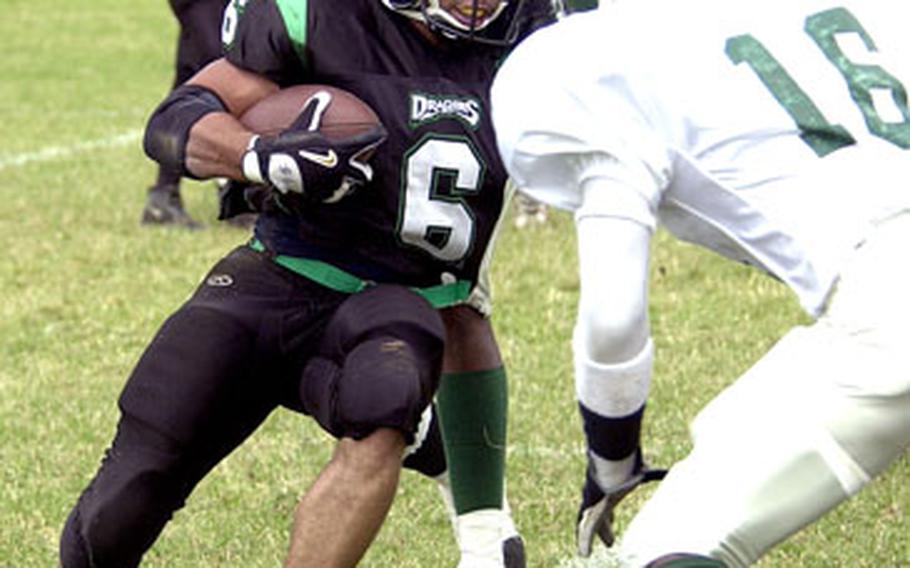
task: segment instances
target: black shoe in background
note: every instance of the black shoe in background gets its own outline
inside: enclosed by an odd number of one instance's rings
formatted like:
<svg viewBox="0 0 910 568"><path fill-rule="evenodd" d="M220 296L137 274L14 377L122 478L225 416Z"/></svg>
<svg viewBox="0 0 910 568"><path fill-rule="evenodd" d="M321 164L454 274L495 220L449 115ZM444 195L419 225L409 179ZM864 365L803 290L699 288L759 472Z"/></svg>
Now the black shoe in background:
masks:
<svg viewBox="0 0 910 568"><path fill-rule="evenodd" d="M191 217L184 209L178 185L156 185L149 188L145 205L142 214L141 225L151 225L170 226L192 230L202 230L203 225Z"/></svg>

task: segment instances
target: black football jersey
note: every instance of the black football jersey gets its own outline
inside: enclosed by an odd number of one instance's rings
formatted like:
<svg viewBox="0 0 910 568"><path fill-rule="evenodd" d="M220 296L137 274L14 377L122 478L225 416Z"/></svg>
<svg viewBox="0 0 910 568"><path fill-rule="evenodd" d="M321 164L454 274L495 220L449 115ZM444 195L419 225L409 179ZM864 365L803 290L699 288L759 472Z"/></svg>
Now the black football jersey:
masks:
<svg viewBox="0 0 910 568"><path fill-rule="evenodd" d="M283 87L301 83L327 84L352 92L375 110L389 134L370 161L374 171L374 180L335 204L315 204L297 217L270 211L260 215L255 236L277 253L326 261L366 279L423 287L458 280L476 281L480 264L503 207L506 173L497 152L490 114L489 89L493 73L505 54L505 49L449 39L437 47L421 35L410 20L385 8L379 0L234 0L225 17L225 57L234 65L266 76Z"/></svg>

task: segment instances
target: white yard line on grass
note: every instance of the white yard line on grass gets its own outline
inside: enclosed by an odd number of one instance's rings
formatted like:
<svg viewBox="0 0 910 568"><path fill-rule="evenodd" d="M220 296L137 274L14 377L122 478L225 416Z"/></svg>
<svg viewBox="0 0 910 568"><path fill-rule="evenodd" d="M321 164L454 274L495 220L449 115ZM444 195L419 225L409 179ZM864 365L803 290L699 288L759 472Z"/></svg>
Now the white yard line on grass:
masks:
<svg viewBox="0 0 910 568"><path fill-rule="evenodd" d="M33 163L50 161L97 149L120 147L135 143L141 139L142 129L135 129L123 133L103 138L81 142L66 146L50 146L36 151L10 155L0 154L0 171L9 168L22 166Z"/></svg>

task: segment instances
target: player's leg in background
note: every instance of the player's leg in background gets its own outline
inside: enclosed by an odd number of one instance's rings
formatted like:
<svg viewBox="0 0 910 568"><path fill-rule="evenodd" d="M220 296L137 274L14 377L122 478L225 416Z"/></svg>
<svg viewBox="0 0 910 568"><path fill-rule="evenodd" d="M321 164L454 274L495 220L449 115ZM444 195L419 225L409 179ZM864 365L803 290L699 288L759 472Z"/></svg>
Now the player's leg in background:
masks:
<svg viewBox="0 0 910 568"><path fill-rule="evenodd" d="M733 567L749 565L774 546L852 496L910 447L910 359L905 344L910 332L910 266L899 261L910 237L910 215L883 224L857 252L841 279L826 314L811 326L792 330L752 368L701 411L693 425L694 448L687 458L677 464L632 522L623 538L622 554L639 564L668 552L690 552L710 555ZM696 511L700 522L690 522Z"/></svg>
<svg viewBox="0 0 910 568"><path fill-rule="evenodd" d="M170 0L170 7L179 25L173 88L182 84L208 63L221 55L220 31L223 13L226 4L225 0ZM140 222L146 225L163 225L180 227L193 230L204 227L185 211L180 189L181 177L178 173L159 167L154 184L149 187Z"/></svg>

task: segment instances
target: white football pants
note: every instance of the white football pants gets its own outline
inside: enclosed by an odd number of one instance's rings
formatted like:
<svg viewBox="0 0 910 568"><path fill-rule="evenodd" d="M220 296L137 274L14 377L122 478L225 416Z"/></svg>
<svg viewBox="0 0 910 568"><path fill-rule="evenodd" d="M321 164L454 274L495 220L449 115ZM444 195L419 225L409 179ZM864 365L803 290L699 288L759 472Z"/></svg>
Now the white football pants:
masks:
<svg viewBox="0 0 910 568"><path fill-rule="evenodd" d="M733 567L750 565L769 549L853 495L910 447L910 261L906 255L910 240L910 214L903 214L879 225L853 255L824 314L815 324L790 331L754 366L704 408L692 423L693 449L687 458L678 463L631 523L622 540L620 554L636 567L665 553L688 552L710 555Z"/></svg>

